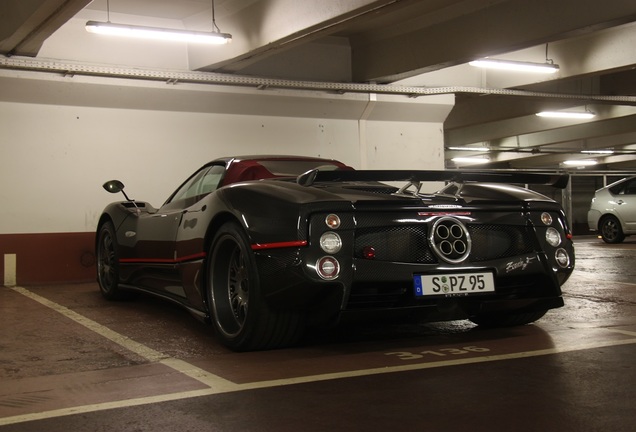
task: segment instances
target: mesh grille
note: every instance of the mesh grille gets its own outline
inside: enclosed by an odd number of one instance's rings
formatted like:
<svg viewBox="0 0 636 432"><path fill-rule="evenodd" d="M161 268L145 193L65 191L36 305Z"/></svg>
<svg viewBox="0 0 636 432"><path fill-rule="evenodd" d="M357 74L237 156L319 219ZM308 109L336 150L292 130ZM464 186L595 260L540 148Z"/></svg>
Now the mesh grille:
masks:
<svg viewBox="0 0 636 432"><path fill-rule="evenodd" d="M436 264L438 261L428 242L428 227L425 223L416 225L382 226L357 229L355 245L357 258L363 258L362 249L366 246L372 246L375 250L375 260L408 263ZM489 224L474 224L466 226L471 239L471 252L465 262L481 262L526 254L536 250L538 246L531 227ZM395 308L418 304L413 294L411 281L353 284L347 306L348 310L360 310L382 308ZM523 277L506 277L497 281L497 292L504 296L523 296L529 293L536 295L538 286L550 286L541 282L541 276L524 275Z"/></svg>
<svg viewBox="0 0 636 432"><path fill-rule="evenodd" d="M375 259L379 261L387 261L413 263L427 263L431 264L437 262L428 245L426 226L420 225L415 226L406 226L384 227L360 229L356 231L355 251L357 259L363 257L362 251L365 247L372 246L375 250Z"/></svg>
<svg viewBox="0 0 636 432"><path fill-rule="evenodd" d="M375 249L375 260L380 261L433 264L438 262L428 243L427 225L403 225L401 226L365 228L356 230L355 251L357 258L363 258L362 250L369 245ZM520 226L496 225L469 225L468 229L472 242L472 250L467 262L479 262L531 253L535 248L534 239L528 227Z"/></svg>
<svg viewBox="0 0 636 432"><path fill-rule="evenodd" d="M389 195L394 193L398 190L397 188L383 187L375 187L370 186L366 187L346 187L345 189L353 190L361 192L368 192Z"/></svg>
<svg viewBox="0 0 636 432"><path fill-rule="evenodd" d="M532 252L534 249L534 244L533 237L527 227L518 226L496 225L471 225L467 227L472 240L472 248L470 257L470 261L477 262L520 255Z"/></svg>

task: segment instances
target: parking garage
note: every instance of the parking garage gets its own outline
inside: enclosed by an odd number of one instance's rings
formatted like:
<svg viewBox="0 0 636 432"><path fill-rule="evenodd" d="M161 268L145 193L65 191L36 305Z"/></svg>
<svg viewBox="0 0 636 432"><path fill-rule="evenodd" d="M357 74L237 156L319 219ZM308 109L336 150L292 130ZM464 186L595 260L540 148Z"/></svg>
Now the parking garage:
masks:
<svg viewBox="0 0 636 432"><path fill-rule="evenodd" d="M0 151L3 205L0 209L0 267L0 430L221 430L418 430L633 430L635 320L633 266L636 245L630 236L618 245L605 244L587 225L587 212L595 190L634 173L633 70L634 6L628 1L578 2L460 2L363 1L329 5L266 1L81 1L71 2L9 2L0 23ZM102 209L114 199L100 187L107 179L122 179L130 196L159 206L187 175L214 158L242 154L289 154L335 158L359 170L491 170L570 174L570 183L562 191L528 185L562 204L573 231L577 268L562 288L565 304L531 325L486 329L467 321L434 322L382 321L343 324L330 330L309 332L295 346L277 350L236 353L220 344L212 327L198 322L187 311L143 293L133 300L111 302L102 298L96 279L95 232ZM222 32L232 33L232 43L205 49L193 44L103 39L84 30L87 20L108 21L206 31L211 15ZM548 78L477 70L468 61L487 56L559 65L558 72ZM539 118L534 114L542 109L595 113L591 120ZM594 165L566 165L572 160L594 161Z"/></svg>

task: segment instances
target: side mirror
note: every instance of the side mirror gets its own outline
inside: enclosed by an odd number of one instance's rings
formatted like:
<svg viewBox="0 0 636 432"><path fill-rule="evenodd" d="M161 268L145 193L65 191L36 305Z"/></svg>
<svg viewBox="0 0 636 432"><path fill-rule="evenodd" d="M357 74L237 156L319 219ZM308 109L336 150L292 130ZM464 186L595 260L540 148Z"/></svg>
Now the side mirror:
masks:
<svg viewBox="0 0 636 432"><path fill-rule="evenodd" d="M137 207L133 200L130 199L127 195L124 190L124 185L121 181L117 180L110 180L103 184L103 187L107 192L112 193L116 193L121 192L124 196L126 200L132 203Z"/></svg>
<svg viewBox="0 0 636 432"><path fill-rule="evenodd" d="M122 192L124 188L124 184L121 181L117 180L110 180L103 184L103 188L108 192L111 193L115 193Z"/></svg>

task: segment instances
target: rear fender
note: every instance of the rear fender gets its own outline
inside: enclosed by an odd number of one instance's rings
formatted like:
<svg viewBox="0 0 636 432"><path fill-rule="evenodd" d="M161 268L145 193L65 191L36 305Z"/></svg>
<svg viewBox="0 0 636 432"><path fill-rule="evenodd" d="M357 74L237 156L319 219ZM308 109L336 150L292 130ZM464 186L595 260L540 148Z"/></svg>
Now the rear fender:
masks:
<svg viewBox="0 0 636 432"><path fill-rule="evenodd" d="M224 202L228 212L244 227L252 244L265 244L305 240L307 233L306 223L302 220L302 200L291 191L285 188L270 187L270 185L252 183L246 184L239 185L219 190L218 194Z"/></svg>

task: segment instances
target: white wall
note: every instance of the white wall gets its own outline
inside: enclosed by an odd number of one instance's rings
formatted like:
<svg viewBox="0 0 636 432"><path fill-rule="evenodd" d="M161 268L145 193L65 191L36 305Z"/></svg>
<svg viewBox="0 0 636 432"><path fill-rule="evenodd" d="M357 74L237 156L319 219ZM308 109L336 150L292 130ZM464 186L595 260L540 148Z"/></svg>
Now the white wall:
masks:
<svg viewBox="0 0 636 432"><path fill-rule="evenodd" d="M389 127L386 122L376 121L366 123L364 130L365 137L362 141L364 149L361 157L366 157L367 163L362 165L369 169L385 169L444 170L443 126L439 123L391 122Z"/></svg>
<svg viewBox="0 0 636 432"><path fill-rule="evenodd" d="M338 159L357 168L443 169L443 144L442 123L452 106L452 95L413 99L401 96L337 95L295 91L266 91L198 85L169 86L163 83L129 82L120 79L64 77L43 74L0 71L0 234L94 231L100 212L106 204L120 198L105 192L100 186L105 181L116 177L124 182L131 197L159 206L176 186L195 169L216 157L245 154L288 154L311 155Z"/></svg>

